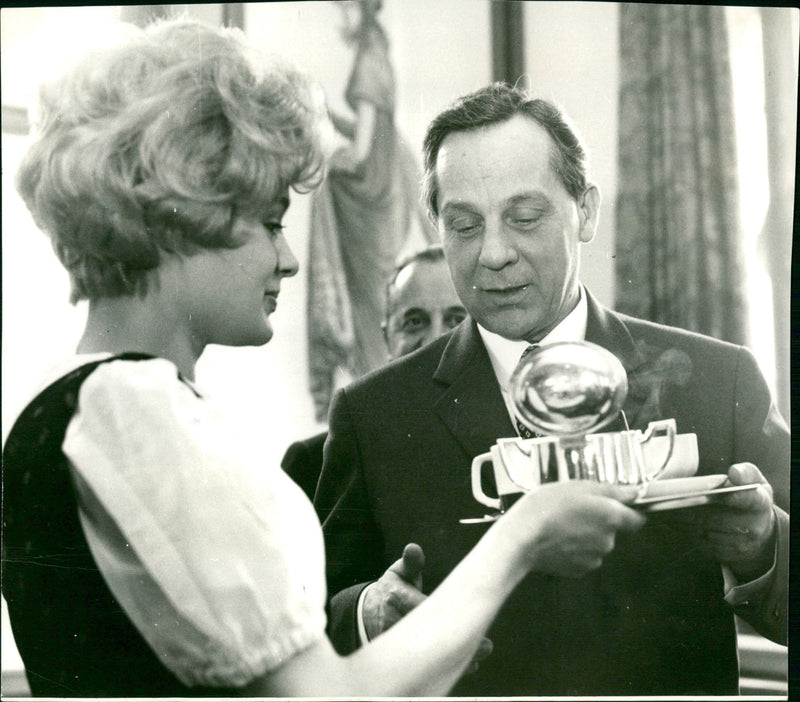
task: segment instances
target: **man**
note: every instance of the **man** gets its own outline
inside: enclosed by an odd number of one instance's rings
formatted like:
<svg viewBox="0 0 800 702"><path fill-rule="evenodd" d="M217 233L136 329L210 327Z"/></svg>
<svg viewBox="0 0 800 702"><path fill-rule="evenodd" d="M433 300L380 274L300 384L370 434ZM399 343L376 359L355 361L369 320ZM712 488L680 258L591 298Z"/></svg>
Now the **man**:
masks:
<svg viewBox="0 0 800 702"><path fill-rule="evenodd" d="M629 391L623 410L632 429L643 429L656 418L675 418L679 433L697 433L701 474L727 473L732 484L759 483L756 489L715 497L712 505L655 513L637 534L617 536L615 549L594 573L575 579L532 573L515 591L489 631L495 652L452 691L457 696L738 694L738 672L734 610L774 639L785 642L788 570L788 515L780 508L788 505L789 437L751 353L742 347L621 315L604 308L579 282L580 246L593 238L599 214L599 191L587 178L585 149L562 114L550 104L497 83L461 99L432 122L425 140L426 201L441 233L453 283L470 317L450 334L338 392L332 406L326 459L315 498L326 536L332 636L342 652L359 644L359 609L381 611L372 593L386 601L386 575L369 588L410 541L420 545L425 555L424 592L431 592L485 531L485 525L458 523L461 518L483 515L470 490L470 462L501 437L515 434L507 391L508 378L528 344L582 339L604 346L620 359L628 373ZM605 431L624 429L621 419Z"/></svg>
<svg viewBox="0 0 800 702"><path fill-rule="evenodd" d="M457 296L452 283L441 245L435 244L405 257L394 269L386 285L385 300L385 316L382 329L390 360L396 359L417 349L458 325L466 317L466 311ZM323 446L328 432L323 432L305 440L296 442L289 446L282 460L281 466L303 489L312 500L323 461Z"/></svg>

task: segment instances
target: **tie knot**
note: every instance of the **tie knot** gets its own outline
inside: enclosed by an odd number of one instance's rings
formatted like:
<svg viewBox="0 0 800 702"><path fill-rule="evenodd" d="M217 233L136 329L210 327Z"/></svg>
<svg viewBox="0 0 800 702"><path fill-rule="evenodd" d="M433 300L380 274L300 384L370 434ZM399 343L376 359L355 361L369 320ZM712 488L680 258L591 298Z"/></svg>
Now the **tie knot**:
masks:
<svg viewBox="0 0 800 702"><path fill-rule="evenodd" d="M542 435L531 430L526 426L517 418L515 416L515 426L519 435L524 439L529 439L541 437ZM526 348L521 355L518 365L522 363L531 352L539 348L540 344L538 343L533 343Z"/></svg>
<svg viewBox="0 0 800 702"><path fill-rule="evenodd" d="M525 360L525 359L530 353L539 348L540 344L538 343L533 343L526 347L526 348L521 355L520 359L520 363Z"/></svg>

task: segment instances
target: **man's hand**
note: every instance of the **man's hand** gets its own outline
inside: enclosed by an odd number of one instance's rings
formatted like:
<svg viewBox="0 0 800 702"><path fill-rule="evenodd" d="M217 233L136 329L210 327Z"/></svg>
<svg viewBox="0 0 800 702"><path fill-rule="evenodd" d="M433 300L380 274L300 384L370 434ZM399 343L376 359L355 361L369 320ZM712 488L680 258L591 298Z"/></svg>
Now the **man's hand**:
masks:
<svg viewBox="0 0 800 702"><path fill-rule="evenodd" d="M424 553L417 544L408 544L404 549L402 557L390 566L377 582L370 585L365 595L363 607L363 620L368 637L371 640L392 626L427 597L421 592L422 582L422 572L425 562Z"/></svg>
<svg viewBox="0 0 800 702"><path fill-rule="evenodd" d="M684 513L674 515L675 520L685 527L708 555L731 569L740 582L750 581L766 573L773 563L775 528L772 489L756 466L748 462L732 465L728 473L728 482L732 485L759 484L755 489L714 496L709 504L694 509L678 510Z"/></svg>
<svg viewBox="0 0 800 702"><path fill-rule="evenodd" d="M422 573L425 563L424 553L418 545L412 543L405 546L402 557L390 566L380 579L368 587L364 597L363 610L363 622L370 641L392 626L427 597L422 592ZM484 637L469 667L466 672L474 672L480 663L492 652L493 646L489 639Z"/></svg>

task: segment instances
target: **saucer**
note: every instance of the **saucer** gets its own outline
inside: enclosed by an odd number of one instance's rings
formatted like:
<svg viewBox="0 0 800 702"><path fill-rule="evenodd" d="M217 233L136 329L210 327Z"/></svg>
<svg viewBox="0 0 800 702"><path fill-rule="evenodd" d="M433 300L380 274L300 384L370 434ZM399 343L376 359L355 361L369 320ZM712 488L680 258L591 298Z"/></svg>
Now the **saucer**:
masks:
<svg viewBox="0 0 800 702"><path fill-rule="evenodd" d="M649 484L644 496L634 501L631 506L640 507L645 511L662 511L697 506L709 503L711 497L715 495L754 489L759 485L751 484L721 487L727 481L727 476L722 474L713 475L658 481Z"/></svg>
<svg viewBox="0 0 800 702"><path fill-rule="evenodd" d="M641 511L646 512L653 512L680 509L708 504L710 498L706 495L699 495L697 496L666 499L642 505ZM637 507L640 503L634 502L632 506Z"/></svg>
<svg viewBox="0 0 800 702"><path fill-rule="evenodd" d="M647 484L644 494L639 500L661 499L674 496L681 496L699 492L703 492L721 487L727 481L727 475L722 474L707 475L655 480Z"/></svg>
<svg viewBox="0 0 800 702"><path fill-rule="evenodd" d="M727 480L727 474L715 474L703 476L656 480L648 484L643 497L638 498L630 505L648 512L663 511L697 506L709 503L712 496L758 488L758 483L722 487ZM478 524L495 522L503 513L486 514L482 517L459 519L461 524Z"/></svg>
<svg viewBox="0 0 800 702"><path fill-rule="evenodd" d="M504 513L496 513L492 514L487 514L482 517L470 518L465 518L459 519L459 524L478 524L491 523L498 520L502 515Z"/></svg>

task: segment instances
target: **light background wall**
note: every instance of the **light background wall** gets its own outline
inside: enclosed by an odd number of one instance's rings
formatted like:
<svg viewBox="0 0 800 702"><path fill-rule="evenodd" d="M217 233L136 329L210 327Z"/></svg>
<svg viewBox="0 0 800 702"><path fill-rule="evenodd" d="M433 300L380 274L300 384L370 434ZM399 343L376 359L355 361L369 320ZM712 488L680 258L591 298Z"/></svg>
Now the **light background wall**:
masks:
<svg viewBox="0 0 800 702"><path fill-rule="evenodd" d="M618 53L618 4L599 2L533 2L524 4L525 38L525 61L531 90L539 96L559 104L572 119L585 141L590 153L590 175L601 191L601 212L597 235L593 241L582 249L581 280L603 303L614 306L614 268L613 263L615 208L617 185L617 164L619 60Z"/></svg>
<svg viewBox="0 0 800 702"><path fill-rule="evenodd" d="M524 6L526 58L533 90L561 104L573 116L591 149L594 174L604 196L603 215L597 240L584 249L584 280L605 303L613 303L613 203L615 198L616 170L617 6L613 3L536 2ZM66 275L12 187L14 172L27 144L27 137L2 133L2 431L5 438L17 413L29 398L44 369L72 352L80 335L86 311L85 302L75 307L67 303L69 287ZM301 264L300 274L284 283L274 321L276 335L266 347L237 349L209 347L196 368L199 385L247 428L262 436L264 464L278 462L288 444L325 428L314 419L306 372L307 354L305 320L307 276L309 196L295 195L285 221L288 238ZM486 0L385 0L380 17L388 33L397 81L397 125L414 152L420 154L426 124L453 99L491 80L490 3ZM114 37L108 26L119 14L119 7L3 8L1 18L2 105L24 105L32 99L36 79L56 69L64 60L91 45L102 44ZM299 64L319 80L333 109L348 111L343 95L354 55L340 38L341 11L330 2L270 2L245 5L245 28L253 41ZM21 670L3 602L2 670ZM192 15L216 23L222 15L221 4L184 6ZM409 247L420 242L413 235Z"/></svg>
<svg viewBox="0 0 800 702"><path fill-rule="evenodd" d="M542 2L525 5L526 59L534 91L558 102L572 114L591 149L594 175L604 195L604 214L596 241L584 248L584 279L605 303L613 302L612 248L615 187L617 7L614 3ZM284 284L274 322L277 332L272 342L263 348L228 349L210 346L198 364L197 377L201 386L244 424L264 437L264 462L278 462L289 442L325 428L315 422L308 388L305 318L309 196L295 195L286 220L288 238L302 266L299 275ZM74 348L85 314L85 306L72 307L67 303L68 287L66 276L13 190L13 170L26 145L25 137L3 135L3 429L4 433L43 369ZM490 9L488 0L386 0L380 18L388 32L397 80L397 124L414 152L419 154L426 124L451 100L491 80ZM301 65L320 81L333 108L346 112L343 92L354 57L340 37L341 12L332 2L270 2L245 5L245 30L255 42ZM39 52L47 44L55 61L52 42L67 35L73 42L62 50L68 53L97 41L114 12L87 8L64 8L48 10L3 10L3 103L14 104L29 99L34 76L46 72L51 64ZM185 6L193 14L212 21L221 16L220 4Z"/></svg>
<svg viewBox="0 0 800 702"><path fill-rule="evenodd" d="M558 103L570 114L590 147L592 175L604 196L597 239L583 249L582 279L603 302L613 306L614 207L617 185L618 4L611 2L526 2L523 7L526 69L532 91ZM5 436L16 413L26 401L44 369L75 349L85 315L85 306L69 306L67 277L13 189L13 176L27 139L4 132L2 138L2 431ZM277 334L267 347L239 349L209 348L197 367L199 384L245 426L262 436L264 464L278 462L289 442L325 428L314 420L306 372L305 304L309 197L296 195L286 220L288 238L302 266L298 276L284 284L274 322ZM385 0L381 20L388 32L397 80L397 124L415 153L419 153L426 124L454 98L487 83L491 76L490 0ZM31 99L36 79L77 51L112 38L109 25L119 13L118 6L98 7L3 8L0 12L0 63L3 106L22 106ZM343 93L353 56L340 37L341 12L332 2L256 2L245 6L245 29L254 41L298 63L321 81L333 109L346 110ZM751 251L766 208L764 148L759 25L756 8L729 8L738 126L745 137L738 143L742 167L742 216ZM13 645L3 601L2 670L19 669L21 665ZM768 379L772 379L770 331L754 336L754 347ZM223 14L221 4L184 5L190 14L217 23ZM796 44L798 12L790 12Z"/></svg>

